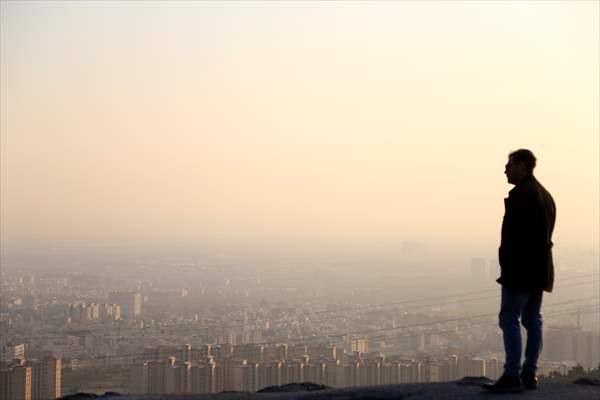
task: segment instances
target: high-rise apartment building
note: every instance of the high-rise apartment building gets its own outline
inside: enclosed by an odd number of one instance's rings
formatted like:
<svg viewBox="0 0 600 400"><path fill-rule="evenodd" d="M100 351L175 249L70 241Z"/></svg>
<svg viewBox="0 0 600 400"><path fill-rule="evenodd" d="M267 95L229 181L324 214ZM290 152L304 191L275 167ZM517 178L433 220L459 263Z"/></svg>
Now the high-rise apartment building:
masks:
<svg viewBox="0 0 600 400"><path fill-rule="evenodd" d="M304 381L304 364L303 360L297 359L285 361L282 365L282 384L285 384Z"/></svg>
<svg viewBox="0 0 600 400"><path fill-rule="evenodd" d="M242 361L236 362L231 365L230 370L229 389L236 391L256 391L256 369L252 367L244 360Z"/></svg>
<svg viewBox="0 0 600 400"><path fill-rule="evenodd" d="M32 378L31 367L27 366L23 363L10 366L7 365L0 370L0 400L32 400L31 393L32 384L31 380Z"/></svg>
<svg viewBox="0 0 600 400"><path fill-rule="evenodd" d="M580 327L572 326L567 327L562 327L548 328L544 333L544 347L542 356L551 361L574 361L587 368L599 366L600 362L600 333L596 332L584 331Z"/></svg>
<svg viewBox="0 0 600 400"><path fill-rule="evenodd" d="M170 358L165 368L164 393L169 394L180 394L189 393L191 389L191 363L187 362L181 363L177 363L174 358Z"/></svg>
<svg viewBox="0 0 600 400"><path fill-rule="evenodd" d="M105 321L116 320L120 320L120 304L99 304L95 303L87 304L84 301L72 304L68 304L66 308L66 317L71 319L71 321L88 321L101 320Z"/></svg>
<svg viewBox="0 0 600 400"><path fill-rule="evenodd" d="M39 360L23 360L13 363L1 363L0 372L0 400L53 400L61 397L61 360L53 357L46 357Z"/></svg>
<svg viewBox="0 0 600 400"><path fill-rule="evenodd" d="M374 385L380 385L380 372L381 364L379 360L365 360L362 366L361 384L369 386Z"/></svg>
<svg viewBox="0 0 600 400"><path fill-rule="evenodd" d="M142 310L142 296L140 292L116 292L111 295L111 302L115 303L120 305L120 312L121 318L126 319L137 319L141 316Z"/></svg>
<svg viewBox="0 0 600 400"><path fill-rule="evenodd" d="M343 375L342 379L344 383L344 386L354 387L356 386L360 386L361 382L361 375L364 371L363 365L359 363L352 363L348 364L343 364L341 371Z"/></svg>
<svg viewBox="0 0 600 400"><path fill-rule="evenodd" d="M502 362L495 358L485 359L485 376L493 380L499 379L503 372L503 367Z"/></svg>
<svg viewBox="0 0 600 400"><path fill-rule="evenodd" d="M204 364L192 365L190 375L191 373L191 393L205 394L212 393L216 393L215 386L215 372L216 364L212 361Z"/></svg>
<svg viewBox="0 0 600 400"><path fill-rule="evenodd" d="M2 347L1 355L1 359L0 361L11 362L16 359L20 360L24 360L25 358L26 345L23 342L18 344L8 344Z"/></svg>
<svg viewBox="0 0 600 400"><path fill-rule="evenodd" d="M282 383L282 362L278 361L271 361L265 366L266 386L280 386Z"/></svg>
<svg viewBox="0 0 600 400"><path fill-rule="evenodd" d="M467 360L466 376L484 376L486 375L485 366L485 360L480 358L471 358Z"/></svg>
<svg viewBox="0 0 600 400"><path fill-rule="evenodd" d="M61 360L53 357L45 357L44 359L28 361L27 365L31 367L32 375L32 400L53 400L61 397Z"/></svg>
<svg viewBox="0 0 600 400"><path fill-rule="evenodd" d="M322 370L323 372L323 384L327 386L334 387L338 387L338 380L337 378L338 372L337 370L340 363L338 359L335 361L327 361L323 362Z"/></svg>
<svg viewBox="0 0 600 400"><path fill-rule="evenodd" d="M165 394L165 361L151 361L147 363L147 371L148 375L147 380L147 394Z"/></svg>
<svg viewBox="0 0 600 400"><path fill-rule="evenodd" d="M337 359L336 349L336 345L318 344L314 344L312 345L308 345L306 349L307 353L311 359L319 360L318 359Z"/></svg>
<svg viewBox="0 0 600 400"><path fill-rule="evenodd" d="M304 355L308 354L307 351L307 346L302 344L295 344L297 345L288 346L287 358L292 359L299 359L303 357Z"/></svg>
<svg viewBox="0 0 600 400"><path fill-rule="evenodd" d="M236 358L243 359L254 362L263 362L265 358L265 354L264 352L265 346L256 344L247 344L243 345L235 346L232 356Z"/></svg>
<svg viewBox="0 0 600 400"><path fill-rule="evenodd" d="M414 383L421 382L421 364L418 362L411 362L409 363L404 363L400 365L399 371L400 383Z"/></svg>
<svg viewBox="0 0 600 400"><path fill-rule="evenodd" d="M129 392L135 395L148 393L148 362L139 361L134 363L133 363L131 367Z"/></svg>

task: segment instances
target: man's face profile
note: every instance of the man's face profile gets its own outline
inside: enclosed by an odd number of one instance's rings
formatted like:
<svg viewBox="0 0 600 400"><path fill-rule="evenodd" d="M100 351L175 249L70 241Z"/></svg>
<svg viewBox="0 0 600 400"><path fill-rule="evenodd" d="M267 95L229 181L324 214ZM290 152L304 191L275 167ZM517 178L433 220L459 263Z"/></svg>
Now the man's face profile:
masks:
<svg viewBox="0 0 600 400"><path fill-rule="evenodd" d="M507 164L505 166L505 175L506 173L508 183L513 184L517 184L522 178L526 176L526 170L525 166L523 162L515 162L513 157L509 157Z"/></svg>

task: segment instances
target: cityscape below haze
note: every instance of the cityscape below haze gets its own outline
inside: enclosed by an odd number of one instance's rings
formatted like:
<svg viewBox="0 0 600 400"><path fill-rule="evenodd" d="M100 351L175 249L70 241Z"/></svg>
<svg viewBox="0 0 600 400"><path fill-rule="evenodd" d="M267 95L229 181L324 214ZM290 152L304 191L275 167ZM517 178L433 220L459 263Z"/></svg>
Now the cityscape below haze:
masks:
<svg viewBox="0 0 600 400"><path fill-rule="evenodd" d="M81 400L87 394L115 396L245 396L259 400L263 392L311 384L320 390L369 390L437 388L467 381L470 390L510 393L537 389L541 399L554 387L587 400L570 382L600 383L600 1L218 1L32 1L0 0L0 400Z"/></svg>

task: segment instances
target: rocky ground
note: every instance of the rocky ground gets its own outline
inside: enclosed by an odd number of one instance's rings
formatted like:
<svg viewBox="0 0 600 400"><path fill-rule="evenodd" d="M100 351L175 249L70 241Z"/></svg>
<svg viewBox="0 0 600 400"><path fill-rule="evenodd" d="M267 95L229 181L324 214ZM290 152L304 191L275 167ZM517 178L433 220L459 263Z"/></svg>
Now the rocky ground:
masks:
<svg viewBox="0 0 600 400"><path fill-rule="evenodd" d="M86 400L90 399L105 400L121 400L125 397L129 400L273 400L402 400L470 400L482 399L486 400L503 399L546 400L600 400L600 382L593 380L584 381L580 383L546 382L538 390L525 392L518 394L492 394L484 392L480 386L481 382L476 377L457 382L392 385L337 389L313 390L318 388L314 386L303 386L303 384L295 384L281 388L279 392L274 388L270 391L258 393L245 393L239 392L223 393L208 395L136 396L120 396L116 394L107 394L99 397L93 396L78 395L68 396L63 400Z"/></svg>

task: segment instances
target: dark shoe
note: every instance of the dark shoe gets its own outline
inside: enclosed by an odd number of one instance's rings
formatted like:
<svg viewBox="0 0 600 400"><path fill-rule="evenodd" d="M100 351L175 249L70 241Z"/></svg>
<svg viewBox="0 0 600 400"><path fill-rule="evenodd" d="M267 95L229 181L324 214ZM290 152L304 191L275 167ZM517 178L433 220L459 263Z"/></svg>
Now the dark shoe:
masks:
<svg viewBox="0 0 600 400"><path fill-rule="evenodd" d="M492 384L484 384L482 388L491 393L519 393L523 391L523 386L520 377L511 377L504 374L500 378L496 383Z"/></svg>
<svg viewBox="0 0 600 400"><path fill-rule="evenodd" d="M522 374L521 377L522 384L524 389L527 390L537 390L539 386L538 379L535 374Z"/></svg>

